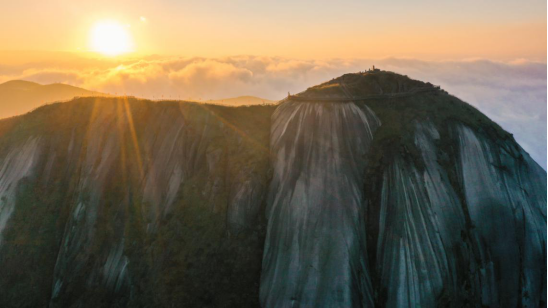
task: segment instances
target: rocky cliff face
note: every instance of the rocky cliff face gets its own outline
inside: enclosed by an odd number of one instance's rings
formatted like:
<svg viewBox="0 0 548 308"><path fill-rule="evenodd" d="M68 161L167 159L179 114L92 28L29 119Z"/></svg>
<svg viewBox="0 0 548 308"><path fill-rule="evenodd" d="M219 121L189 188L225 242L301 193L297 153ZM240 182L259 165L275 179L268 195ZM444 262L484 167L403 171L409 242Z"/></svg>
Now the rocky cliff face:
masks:
<svg viewBox="0 0 548 308"><path fill-rule="evenodd" d="M288 102L280 106L274 114L271 132L271 149L274 159L274 174L269 190L269 197L266 215L269 222L263 262L261 285L261 299L264 307L280 307L303 306L307 307L372 304L374 299L369 273L366 249L364 181L363 172L374 131L381 123L366 105L361 108L354 104L329 103L325 104Z"/></svg>
<svg viewBox="0 0 548 308"><path fill-rule="evenodd" d="M47 106L21 117L0 121L0 306L5 307L352 307L546 307L546 173L499 126L465 103L430 85L388 72L347 74L282 101L278 106L226 107L179 102L155 102L119 98L83 99Z"/></svg>
<svg viewBox="0 0 548 308"><path fill-rule="evenodd" d="M415 306L428 307L445 306L451 304L457 307L469 305L495 307L513 307L518 306L537 307L543 305L546 274L544 262L545 256L545 197L542 192L547 178L541 168L532 161L527 154L510 142L495 145L463 124L449 125L454 141L456 164L450 171L459 179L452 185L448 173L439 162L444 152L437 143L440 138L439 131L429 123L421 123L416 126L415 143L421 153L422 169L397 155L384 171L381 196L379 235L377 250L377 267L381 285L386 291L386 304L390 307Z"/></svg>
<svg viewBox="0 0 548 308"><path fill-rule="evenodd" d="M245 107L237 109L188 103L163 103L118 99L80 99L70 103L47 106L23 117L3 122L1 188L2 192L0 260L3 265L0 269L1 307L24 307L171 306L181 302L194 306L258 306L258 287L264 232L264 219L260 214L268 181L268 145L271 107Z"/></svg>

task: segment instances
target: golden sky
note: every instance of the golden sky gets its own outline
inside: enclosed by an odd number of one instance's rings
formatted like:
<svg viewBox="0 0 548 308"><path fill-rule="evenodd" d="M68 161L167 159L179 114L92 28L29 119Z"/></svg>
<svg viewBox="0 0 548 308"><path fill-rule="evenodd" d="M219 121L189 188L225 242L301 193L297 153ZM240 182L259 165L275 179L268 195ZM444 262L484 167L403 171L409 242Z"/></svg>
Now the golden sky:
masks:
<svg viewBox="0 0 548 308"><path fill-rule="evenodd" d="M546 62L546 1L535 0L513 1L508 0L414 1L395 0L388 1L351 0L329 1L241 1L237 0L191 1L159 0L155 1L59 0L38 1L20 0L0 3L0 50L29 50L82 52L93 51L93 29L102 23L115 23L123 27L131 43L131 50L140 55L151 54L214 57L240 55L280 56L303 59L349 58L409 57L427 60L440 60L474 58L508 61L518 59ZM110 42L120 41L112 37Z"/></svg>
<svg viewBox="0 0 548 308"><path fill-rule="evenodd" d="M471 103L513 133L521 144L540 162L546 159L546 108L547 0L390 0L276 0L247 1L239 0L160 0L150 1L128 0L18 0L0 2L0 83L19 78L44 84L59 82L112 94L126 94L149 98L218 99L243 95L253 95L275 100L346 73L364 70L372 65L436 84Z"/></svg>

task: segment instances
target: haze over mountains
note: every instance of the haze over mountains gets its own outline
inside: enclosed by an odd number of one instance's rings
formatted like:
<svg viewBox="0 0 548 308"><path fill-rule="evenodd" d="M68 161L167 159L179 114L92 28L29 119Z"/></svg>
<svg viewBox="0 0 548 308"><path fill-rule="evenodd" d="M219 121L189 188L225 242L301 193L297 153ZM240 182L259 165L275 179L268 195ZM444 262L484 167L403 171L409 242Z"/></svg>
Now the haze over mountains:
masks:
<svg viewBox="0 0 548 308"><path fill-rule="evenodd" d="M48 103L70 100L76 97L105 96L110 96L107 94L89 90L65 84L59 83L44 85L35 82L20 80L14 80L0 84L0 119L23 114ZM239 97L211 100L203 101L204 103L233 106L272 104L278 102L253 96L240 96Z"/></svg>
<svg viewBox="0 0 548 308"><path fill-rule="evenodd" d="M103 96L104 94L64 84L54 83L56 84L42 85L34 82L19 80L14 80L0 84L0 118L4 118L22 114L30 111L47 103L69 100L77 96L85 97L90 96Z"/></svg>
<svg viewBox="0 0 548 308"><path fill-rule="evenodd" d="M98 57L85 57L77 53L41 53L24 55L25 61L14 61L20 55L0 52L0 82L21 79L46 84L59 82L107 93L125 93L139 97L153 98L202 98L203 100L236 97L244 94L276 100L287 96L287 92L296 93L309 86L352 71L359 71L374 65L386 70L397 72L440 85L449 91L477 108L514 135L518 141L545 170L546 168L546 109L547 69L545 61L518 60L501 62L488 59L470 59L435 61L426 59L403 58L301 59L282 57L242 55L217 58L170 56L131 57L122 59Z"/></svg>

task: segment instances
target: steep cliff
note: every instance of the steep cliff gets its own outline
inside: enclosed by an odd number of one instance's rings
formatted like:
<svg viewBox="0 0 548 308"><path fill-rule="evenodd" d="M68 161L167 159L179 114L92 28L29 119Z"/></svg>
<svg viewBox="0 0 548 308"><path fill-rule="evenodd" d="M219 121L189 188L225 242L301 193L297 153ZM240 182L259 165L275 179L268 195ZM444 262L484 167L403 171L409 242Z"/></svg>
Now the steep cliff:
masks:
<svg viewBox="0 0 548 308"><path fill-rule="evenodd" d="M232 108L191 103L161 102L103 98L99 99L78 99L70 103L45 106L28 115L2 122L0 144L2 163L0 186L2 190L0 260L3 265L0 269L0 307L25 307L170 306L185 303L191 306L256 306L264 232L264 219L260 214L269 177L268 145L271 107L250 107Z"/></svg>
<svg viewBox="0 0 548 308"><path fill-rule="evenodd" d="M270 187L267 211L268 229L265 247L261 285L261 301L264 307L466 307L544 307L546 279L546 173L518 146L510 135L472 107L432 85L389 72L374 72L345 75L287 98L274 113L271 134L274 175Z"/></svg>
<svg viewBox="0 0 548 308"><path fill-rule="evenodd" d="M23 116L0 121L0 265L0 307L460 307L546 307L546 174L504 130L472 107L432 85L389 72L371 72L345 75L290 97L273 106L227 107L187 102L154 102L129 98L81 98L65 103L47 105Z"/></svg>
<svg viewBox="0 0 548 308"><path fill-rule="evenodd" d="M354 104L341 104L335 103L319 104L311 102L300 103L286 102L274 112L271 134L271 148L274 158L274 174L269 190L268 208L266 214L269 222L265 250L261 283L261 297L263 306L268 307L300 306L315 307L321 306L372 304L374 297L370 279L366 252L363 177L366 156L379 121L367 107L360 108Z"/></svg>

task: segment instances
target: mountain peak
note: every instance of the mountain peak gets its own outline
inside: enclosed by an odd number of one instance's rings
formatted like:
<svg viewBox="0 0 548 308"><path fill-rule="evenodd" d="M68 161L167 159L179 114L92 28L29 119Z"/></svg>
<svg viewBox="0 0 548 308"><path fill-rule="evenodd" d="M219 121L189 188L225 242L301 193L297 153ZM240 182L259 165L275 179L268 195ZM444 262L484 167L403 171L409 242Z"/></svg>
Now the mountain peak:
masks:
<svg viewBox="0 0 548 308"><path fill-rule="evenodd" d="M1 89L2 88L8 88L22 90L28 90L36 88L42 86L39 84L34 82L22 80L11 80L0 84Z"/></svg>
<svg viewBox="0 0 548 308"><path fill-rule="evenodd" d="M372 70L346 74L310 88L292 97L301 98L308 98L343 99L382 95L406 94L407 93L425 90L431 90L440 89L430 83L414 80L405 75L398 74L393 72L376 69Z"/></svg>

